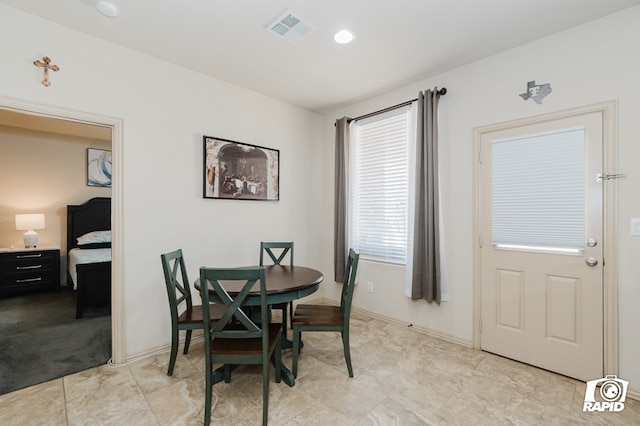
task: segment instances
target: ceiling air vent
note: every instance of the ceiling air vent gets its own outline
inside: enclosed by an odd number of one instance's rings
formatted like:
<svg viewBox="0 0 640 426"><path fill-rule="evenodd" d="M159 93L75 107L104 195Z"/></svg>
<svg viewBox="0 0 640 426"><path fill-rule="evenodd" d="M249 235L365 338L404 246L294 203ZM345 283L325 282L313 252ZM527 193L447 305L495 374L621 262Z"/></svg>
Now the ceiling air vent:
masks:
<svg viewBox="0 0 640 426"><path fill-rule="evenodd" d="M295 43L315 29L312 25L300 18L290 11L286 11L267 27L266 30L280 38L281 38L291 43Z"/></svg>

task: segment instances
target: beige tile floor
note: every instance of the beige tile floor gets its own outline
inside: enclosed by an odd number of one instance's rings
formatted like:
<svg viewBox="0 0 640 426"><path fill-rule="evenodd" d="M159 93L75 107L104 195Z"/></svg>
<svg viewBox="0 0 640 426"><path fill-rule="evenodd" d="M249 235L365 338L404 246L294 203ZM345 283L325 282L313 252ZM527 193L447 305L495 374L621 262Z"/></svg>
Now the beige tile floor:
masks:
<svg viewBox="0 0 640 426"><path fill-rule="evenodd" d="M640 425L640 402L628 399L622 413L582 413L585 383L516 362L427 336L415 330L360 315L353 315L351 331L355 378L348 378L338 333L308 333L303 335L305 344L301 354L297 381L294 387L275 383L271 373L269 411L269 424L274 425L510 425L566 425L573 424ZM204 400L204 357L202 344L195 344L187 356L179 354L173 377L166 376L168 354L162 354L120 367L102 366L0 396L0 425L202 425ZM215 384L212 425L258 425L261 421L262 392L260 367L246 366L235 371L230 384ZM291 355L288 349L283 356L285 364L291 366Z"/></svg>

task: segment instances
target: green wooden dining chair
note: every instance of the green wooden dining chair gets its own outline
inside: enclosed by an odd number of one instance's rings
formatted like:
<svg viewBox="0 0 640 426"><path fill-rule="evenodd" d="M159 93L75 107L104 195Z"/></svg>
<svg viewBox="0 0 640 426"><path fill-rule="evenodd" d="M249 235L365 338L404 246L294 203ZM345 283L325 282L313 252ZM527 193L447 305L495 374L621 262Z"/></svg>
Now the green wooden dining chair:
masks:
<svg viewBox="0 0 640 426"><path fill-rule="evenodd" d="M274 265L280 265L288 253L290 253L289 257L290 259L290 266L294 265L294 242L261 242L260 255L260 265L264 266L264 253L267 253ZM272 309L277 309L282 311L283 334L286 338L286 329L288 321L293 314L293 302L288 303L283 303L272 305ZM282 249L282 250L277 257L278 249ZM273 249L277 251L274 253ZM286 312L288 311L291 316Z"/></svg>
<svg viewBox="0 0 640 426"><path fill-rule="evenodd" d="M350 248L341 294L340 306L298 304L292 319L293 333L293 361L292 370L294 377L297 377L297 371L302 332L321 331L335 331L341 333L345 360L347 365L349 376L353 377L349 343L349 325L351 308L359 257L359 253Z"/></svg>
<svg viewBox="0 0 640 426"><path fill-rule="evenodd" d="M281 381L281 323L269 323L269 313L267 302L265 273L263 267L230 269L201 267L200 272L200 291L203 305L209 304L212 297L225 307L225 311L220 319L212 322L205 334L205 351L206 373L205 406L204 424L209 426L211 417L212 391L214 380L214 364L224 364L224 381L230 382L231 365L242 364L261 364L263 376L263 426L268 423L269 370L269 362L272 358L274 362L276 383ZM256 285L260 289L260 322L254 321L241 309L250 291L255 290ZM240 281L242 285L238 292L232 296L226 289L230 281ZM207 311L203 310L205 323L209 323ZM210 295L210 290L215 296Z"/></svg>
<svg viewBox="0 0 640 426"><path fill-rule="evenodd" d="M187 273L182 250L178 249L169 253L161 254L161 259L165 280L171 315L172 335L170 360L167 375L171 376L176 362L179 343L179 330L186 330L183 354L187 354L190 344L193 329L204 329L202 306L193 306ZM209 305L210 317L216 319L221 317L224 310L223 306Z"/></svg>

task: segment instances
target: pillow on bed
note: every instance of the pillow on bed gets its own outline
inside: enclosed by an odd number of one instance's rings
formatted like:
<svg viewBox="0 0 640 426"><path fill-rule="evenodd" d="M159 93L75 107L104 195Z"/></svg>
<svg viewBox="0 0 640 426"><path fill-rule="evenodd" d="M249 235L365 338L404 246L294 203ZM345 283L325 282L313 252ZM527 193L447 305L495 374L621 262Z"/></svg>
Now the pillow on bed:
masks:
<svg viewBox="0 0 640 426"><path fill-rule="evenodd" d="M84 246L89 244L104 243L111 243L111 229L106 231L95 231L87 233L77 238L77 242L78 246Z"/></svg>

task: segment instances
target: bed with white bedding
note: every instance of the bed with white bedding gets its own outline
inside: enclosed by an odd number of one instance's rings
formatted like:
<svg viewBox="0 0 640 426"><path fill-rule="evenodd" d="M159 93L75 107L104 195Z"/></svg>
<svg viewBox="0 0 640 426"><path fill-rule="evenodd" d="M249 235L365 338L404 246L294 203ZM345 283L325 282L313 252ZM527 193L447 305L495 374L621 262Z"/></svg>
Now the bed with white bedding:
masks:
<svg viewBox="0 0 640 426"><path fill-rule="evenodd" d="M68 272L73 284L73 289L77 291L77 265L82 264L86 264L106 262L111 262L111 249L109 248L88 249L74 248L69 251L68 256Z"/></svg>
<svg viewBox="0 0 640 426"><path fill-rule="evenodd" d="M68 281L77 293L76 318L82 318L85 308L94 306L111 304L111 198L97 197L89 200L82 205L67 205L67 259Z"/></svg>

